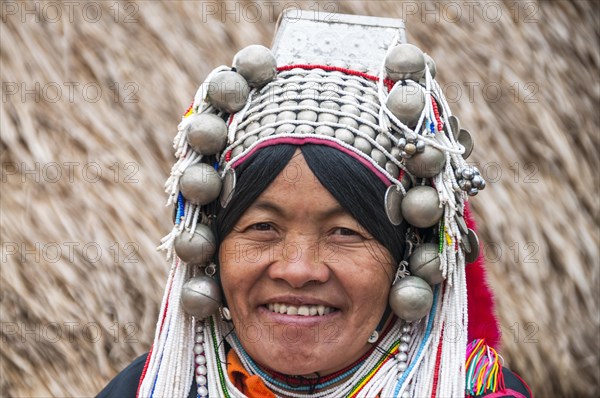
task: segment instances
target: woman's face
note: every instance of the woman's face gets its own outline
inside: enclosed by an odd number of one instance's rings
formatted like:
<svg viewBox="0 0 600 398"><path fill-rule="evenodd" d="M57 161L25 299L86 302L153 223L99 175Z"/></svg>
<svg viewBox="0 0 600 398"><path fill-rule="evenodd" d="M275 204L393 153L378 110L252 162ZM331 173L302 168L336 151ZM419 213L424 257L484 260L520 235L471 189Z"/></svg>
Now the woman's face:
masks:
<svg viewBox="0 0 600 398"><path fill-rule="evenodd" d="M393 271L391 256L388 251L361 227L320 183L310 170L298 149L293 158L283 171L246 211L222 243L219 251L222 284L238 337L248 354L258 363L285 374L306 375L316 372L330 373L349 365L367 351L370 346L367 340L378 324L386 307Z"/></svg>

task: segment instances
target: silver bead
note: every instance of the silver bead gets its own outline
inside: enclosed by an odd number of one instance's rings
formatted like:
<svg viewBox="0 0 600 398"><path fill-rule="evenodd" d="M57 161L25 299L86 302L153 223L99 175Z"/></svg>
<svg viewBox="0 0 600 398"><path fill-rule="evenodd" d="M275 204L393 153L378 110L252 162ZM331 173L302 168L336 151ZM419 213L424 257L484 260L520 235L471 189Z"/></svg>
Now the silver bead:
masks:
<svg viewBox="0 0 600 398"><path fill-rule="evenodd" d="M320 122L325 123L338 123L339 118L335 115L330 113L320 113L317 120Z"/></svg>
<svg viewBox="0 0 600 398"><path fill-rule="evenodd" d="M257 135L251 135L246 138L243 143L244 149L247 149L255 143L258 139Z"/></svg>
<svg viewBox="0 0 600 398"><path fill-rule="evenodd" d="M368 155L370 155L370 153L372 149L372 147L368 140L364 138L357 136L354 141L353 146L360 151Z"/></svg>
<svg viewBox="0 0 600 398"><path fill-rule="evenodd" d="M370 137L370 138L375 139L376 135L376 132L371 127L367 125L361 124L358 128L358 130Z"/></svg>
<svg viewBox="0 0 600 398"><path fill-rule="evenodd" d="M410 156L412 156L415 152L416 154L416 145L412 143L407 143L404 147L404 152Z"/></svg>
<svg viewBox="0 0 600 398"><path fill-rule="evenodd" d="M431 287L423 280L414 276L407 276L397 281L392 287L390 291L389 302L393 311L398 317L407 321L415 321L424 317L430 311L433 301L433 293Z"/></svg>
<svg viewBox="0 0 600 398"><path fill-rule="evenodd" d="M207 374L207 367L204 365L200 365L196 367L196 374L205 375Z"/></svg>
<svg viewBox="0 0 600 398"><path fill-rule="evenodd" d="M348 130L343 128L340 128L335 130L335 137L340 140L348 144L352 145L354 141L354 134Z"/></svg>
<svg viewBox="0 0 600 398"><path fill-rule="evenodd" d="M408 143L416 143L418 137L416 133L412 132L406 132L405 136Z"/></svg>
<svg viewBox="0 0 600 398"><path fill-rule="evenodd" d="M250 123L246 126L246 129L245 129L247 133L252 133L259 129L261 126L261 124L259 122L255 121Z"/></svg>
<svg viewBox="0 0 600 398"><path fill-rule="evenodd" d="M444 279L441 271L440 270L441 261L438 252L438 245L434 243L425 243L418 246L413 252L409 259L409 267L411 274L421 278L431 285L435 285L441 283Z"/></svg>
<svg viewBox="0 0 600 398"><path fill-rule="evenodd" d="M389 77L394 81L405 79L410 79L417 81L422 78L425 72L425 58L423 52L417 47L411 44L403 43L392 49L385 59L385 69Z"/></svg>
<svg viewBox="0 0 600 398"><path fill-rule="evenodd" d="M263 126L274 123L277 121L277 114L276 114L272 113L274 114L269 114L263 117L260 122L261 126Z"/></svg>
<svg viewBox="0 0 600 398"><path fill-rule="evenodd" d="M376 118L371 114L367 112L363 112L359 114L360 118L365 120L371 123L376 124L377 122Z"/></svg>
<svg viewBox="0 0 600 398"><path fill-rule="evenodd" d="M340 97L340 92L339 88L337 89L332 89L330 88L331 84L327 84L326 87L329 90L324 90L319 96L319 100L328 101L326 100L339 99Z"/></svg>
<svg viewBox="0 0 600 398"><path fill-rule="evenodd" d="M198 355L203 353L204 351L204 346L201 344L195 344L194 347L193 352L194 350L194 354Z"/></svg>
<svg viewBox="0 0 600 398"><path fill-rule="evenodd" d="M293 100L284 100L280 105L280 107L296 107L298 106L298 102Z"/></svg>
<svg viewBox="0 0 600 398"><path fill-rule="evenodd" d="M333 137L335 134L335 132L333 128L329 126L321 125L323 126L319 126L315 129L315 133L322 135Z"/></svg>
<svg viewBox="0 0 600 398"><path fill-rule="evenodd" d="M263 138L273 134L274 132L275 134L275 128L271 127L270 127L261 131L258 135L259 138Z"/></svg>
<svg viewBox="0 0 600 398"><path fill-rule="evenodd" d="M358 128L358 123L354 118L350 117L340 117L338 123L342 124L349 127L356 129Z"/></svg>
<svg viewBox="0 0 600 398"><path fill-rule="evenodd" d="M396 160L400 161L402 158L401 153L401 149L397 147L393 147L391 150L391 154ZM398 144L401 145L403 143L401 142ZM404 144L405 146L405 141Z"/></svg>
<svg viewBox="0 0 600 398"><path fill-rule="evenodd" d="M424 141L420 140L418 140L415 145L416 145L416 151L420 153L424 152L426 145Z"/></svg>
<svg viewBox="0 0 600 398"><path fill-rule="evenodd" d="M296 126L293 124L285 123L287 124L283 124L277 127L275 132L277 135L281 134L285 134L292 133L295 129Z"/></svg>
<svg viewBox="0 0 600 398"><path fill-rule="evenodd" d="M392 151L391 150L391 141L384 133L380 134L376 137L376 142L380 145L388 152Z"/></svg>
<svg viewBox="0 0 600 398"><path fill-rule="evenodd" d="M177 255L184 262L192 264L206 264L212 259L215 253L216 243L214 235L209 227L203 224L196 224L196 230L192 233L186 230L176 237L174 241L174 248Z"/></svg>
<svg viewBox="0 0 600 398"><path fill-rule="evenodd" d="M333 101L329 100L324 100L326 101L321 102L320 106L321 108L335 111L339 111L340 109L340 105Z"/></svg>
<svg viewBox="0 0 600 398"><path fill-rule="evenodd" d="M387 107L401 122L410 127L416 125L425 106L425 97L422 91L419 87L411 86L395 86L389 94L387 101Z"/></svg>
<svg viewBox="0 0 600 398"><path fill-rule="evenodd" d="M473 187L472 187L468 190L467 194L470 196L474 196L478 194L479 190L477 188Z"/></svg>
<svg viewBox="0 0 600 398"><path fill-rule="evenodd" d="M342 105L340 110L343 112L348 113L349 113L356 116L360 116L361 113L359 108L353 105L345 104L346 105Z"/></svg>
<svg viewBox="0 0 600 398"><path fill-rule="evenodd" d="M299 125L295 128L294 133L297 134L312 134L315 130L315 128L313 126L309 125Z"/></svg>
<svg viewBox="0 0 600 398"><path fill-rule="evenodd" d="M427 228L437 224L443 214L443 209L440 205L438 193L433 187L427 186L417 186L410 189L407 193L402 202L402 213L407 222L418 228Z"/></svg>
<svg viewBox="0 0 600 398"><path fill-rule="evenodd" d="M220 193L222 184L218 174L212 166L204 163L200 163L191 166L186 169L180 179L180 189L183 196L188 200L195 204L205 205L216 199Z"/></svg>
<svg viewBox="0 0 600 398"><path fill-rule="evenodd" d="M182 288L181 299L182 306L185 312L200 319L205 318L215 313L221 305L221 291L216 281L206 275L192 278L185 283Z"/></svg>
<svg viewBox="0 0 600 398"><path fill-rule="evenodd" d="M317 120L317 113L313 111L307 110L309 111L302 111L297 114L297 120L303 120L307 121L314 122Z"/></svg>
<svg viewBox="0 0 600 398"><path fill-rule="evenodd" d="M399 361L407 361L408 357L407 353L403 352L399 352L397 355L398 362Z"/></svg>
<svg viewBox="0 0 600 398"><path fill-rule="evenodd" d="M206 363L206 359L204 355L199 355L195 357L195 363L198 365L205 365Z"/></svg>
<svg viewBox="0 0 600 398"><path fill-rule="evenodd" d="M233 66L239 74L245 78L250 86L259 88L271 81L276 76L277 72L276 68L277 64L274 56L268 48L260 45L251 45L239 51L235 56L233 62Z"/></svg>
<svg viewBox="0 0 600 398"><path fill-rule="evenodd" d="M408 352L409 346L407 343L403 342L402 341L399 345L399 351L402 352Z"/></svg>
<svg viewBox="0 0 600 398"><path fill-rule="evenodd" d="M277 117L277 121L294 120L296 119L296 113L292 111L283 111L279 113Z"/></svg>
<svg viewBox="0 0 600 398"><path fill-rule="evenodd" d="M406 160L405 163L406 169L412 174L418 177L425 178L434 177L442 171L446 161L446 157L442 151L427 144L423 152L414 154L411 158ZM405 146L405 151L407 151Z"/></svg>
<svg viewBox="0 0 600 398"><path fill-rule="evenodd" d="M304 107L318 107L319 105L320 104L316 101L312 99L304 99L306 100L302 100L299 104L302 109L304 109Z"/></svg>
<svg viewBox="0 0 600 398"><path fill-rule="evenodd" d="M386 162L385 167L386 170L392 177L397 179L399 177L400 171L399 167L395 164L392 162L388 162L390 161Z"/></svg>
<svg viewBox="0 0 600 398"><path fill-rule="evenodd" d="M362 90L356 87L352 86L347 86L343 89L345 93L358 96L362 95Z"/></svg>
<svg viewBox="0 0 600 398"><path fill-rule="evenodd" d="M244 149L242 145L239 145L232 149L231 156L232 159L241 154L244 150Z"/></svg>
<svg viewBox="0 0 600 398"><path fill-rule="evenodd" d="M480 189L482 184L484 180L483 179L480 175L474 175L471 182L472 182L473 187Z"/></svg>
<svg viewBox="0 0 600 398"><path fill-rule="evenodd" d="M371 157L380 167L384 168L386 163L387 159L383 152L377 149L373 149L371 152Z"/></svg>
<svg viewBox="0 0 600 398"><path fill-rule="evenodd" d="M359 103L359 102L356 96L352 95L345 95L341 97L341 100L343 100L347 103L344 105L350 105L348 104L349 102L351 106L353 104L358 105Z"/></svg>
<svg viewBox="0 0 600 398"><path fill-rule="evenodd" d="M208 390L205 386L201 385L200 385L197 390L198 394L201 398L207 397L208 395Z"/></svg>
<svg viewBox="0 0 600 398"><path fill-rule="evenodd" d="M189 116L192 120L187 126L186 131L187 140L192 149L204 155L212 155L217 153L225 147L227 140L227 125L221 118L213 114L204 113L202 114L196 114Z"/></svg>
<svg viewBox="0 0 600 398"><path fill-rule="evenodd" d="M217 108L228 113L234 113L242 109L245 105L247 101L250 89L249 85L241 75L235 72L225 71L216 74L210 82L207 94L209 102Z"/></svg>
<svg viewBox="0 0 600 398"><path fill-rule="evenodd" d="M399 362L397 365L397 369L402 372L404 372L407 368L408 367L406 362Z"/></svg>

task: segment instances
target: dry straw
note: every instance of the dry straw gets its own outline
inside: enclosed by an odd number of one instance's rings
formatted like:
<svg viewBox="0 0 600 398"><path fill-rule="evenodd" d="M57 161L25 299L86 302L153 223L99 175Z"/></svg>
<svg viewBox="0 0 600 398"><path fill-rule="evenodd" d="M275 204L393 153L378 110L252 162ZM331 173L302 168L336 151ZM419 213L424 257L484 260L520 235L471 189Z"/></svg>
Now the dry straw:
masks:
<svg viewBox="0 0 600 398"><path fill-rule="evenodd" d="M269 44L275 28L275 17L285 5L183 1L166 4L143 2L91 2L93 8L56 2L2 2L0 57L2 92L0 155L2 160L1 229L2 236L0 382L1 396L87 396L96 394L115 373L150 347L162 288L170 265L154 250L159 240L171 227L171 208L165 208L162 187L172 161L171 142L182 112L189 104L197 86L214 66L229 63L236 51L249 44ZM451 106L478 143L472 156L488 179L488 189L472 201L485 247L491 282L496 292L503 335L503 354L508 364L527 379L538 396L595 396L599 393L598 239L598 161L599 43L598 8L590 2L420 2L294 2L316 10L406 18L410 41L429 53L438 63L438 77L449 98L462 94ZM59 18L49 4L63 11Z"/></svg>

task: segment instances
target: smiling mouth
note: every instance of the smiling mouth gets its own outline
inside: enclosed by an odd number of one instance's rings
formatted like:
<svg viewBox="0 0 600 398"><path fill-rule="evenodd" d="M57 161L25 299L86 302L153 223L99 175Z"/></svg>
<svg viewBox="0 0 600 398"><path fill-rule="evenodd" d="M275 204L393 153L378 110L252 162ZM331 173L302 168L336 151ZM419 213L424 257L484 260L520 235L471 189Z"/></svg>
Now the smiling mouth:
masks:
<svg viewBox="0 0 600 398"><path fill-rule="evenodd" d="M276 313L297 316L323 316L331 313L337 311L337 309L332 307L328 307L323 305L305 305L297 306L281 303L271 303L266 305L269 311Z"/></svg>

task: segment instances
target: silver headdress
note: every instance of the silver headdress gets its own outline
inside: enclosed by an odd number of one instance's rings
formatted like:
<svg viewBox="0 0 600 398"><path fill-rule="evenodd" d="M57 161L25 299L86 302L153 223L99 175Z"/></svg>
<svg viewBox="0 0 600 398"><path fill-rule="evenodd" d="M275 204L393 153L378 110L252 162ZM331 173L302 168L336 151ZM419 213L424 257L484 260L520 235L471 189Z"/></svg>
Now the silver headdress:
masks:
<svg viewBox="0 0 600 398"><path fill-rule="evenodd" d="M397 364L363 390L387 396L431 394L435 378L440 396L465 395L465 354L467 347L467 302L465 263L478 257L478 240L473 230L468 229L464 217L466 199L486 186L477 169L464 161L474 148L472 138L453 115L435 78L436 66L432 58L415 46L405 42L403 22L390 19L338 15L321 20L299 14L283 17L272 50L256 45L245 48L235 56L231 67L222 66L214 70L200 87L191 106L180 123L174 142L176 161L166 185L168 204L175 207L175 228L161 242L173 264L161 310L154 344L140 388L140 396L185 396L195 376L200 396L221 396L226 388L228 395L239 396L229 381L219 377L224 353L214 342L228 329L226 312L219 315L221 292L214 278L215 239L209 227L211 214L207 209L216 202L226 208L236 185L235 168L260 148L281 143L329 145L357 159L388 186L385 198L386 212L391 224L409 223L408 254L398 269L390 294L390 306L400 321L393 360ZM446 324L460 329L450 344L443 339ZM423 235L436 237L425 242Z"/></svg>

